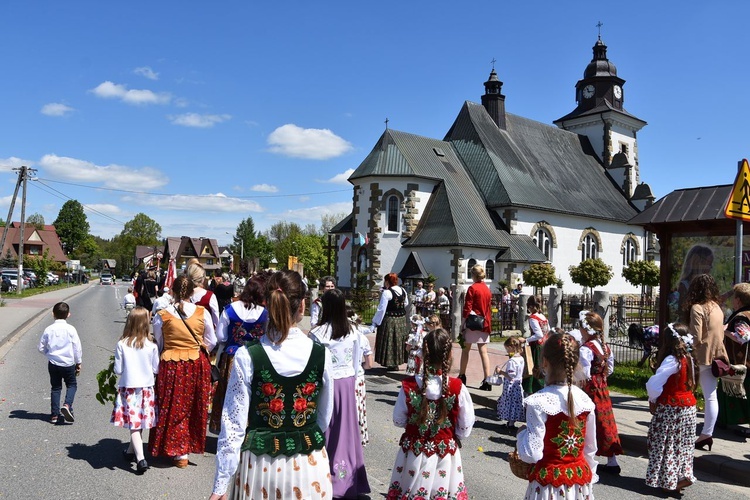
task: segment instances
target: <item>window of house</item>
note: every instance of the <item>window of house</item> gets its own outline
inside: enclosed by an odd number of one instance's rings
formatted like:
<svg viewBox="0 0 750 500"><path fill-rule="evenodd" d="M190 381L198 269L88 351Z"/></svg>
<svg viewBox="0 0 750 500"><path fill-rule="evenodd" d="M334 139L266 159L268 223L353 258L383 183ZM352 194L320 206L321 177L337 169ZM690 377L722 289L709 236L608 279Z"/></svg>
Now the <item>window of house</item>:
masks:
<svg viewBox="0 0 750 500"><path fill-rule="evenodd" d="M626 266L630 265L632 262L636 261L636 242L632 238L628 238L625 243L623 254L623 265Z"/></svg>
<svg viewBox="0 0 750 500"><path fill-rule="evenodd" d="M38 245L30 245L29 248L29 255L41 255L42 253L42 247Z"/></svg>
<svg viewBox="0 0 750 500"><path fill-rule="evenodd" d="M534 242L539 249L544 253L548 260L551 260L551 239L549 233L544 229L539 228L536 232L533 238Z"/></svg>
<svg viewBox="0 0 750 500"><path fill-rule="evenodd" d="M584 239L582 243L582 249L581 260L594 259L598 257L598 247L596 237L592 234L587 234Z"/></svg>
<svg viewBox="0 0 750 500"><path fill-rule="evenodd" d="M214 259L207 259L206 262L207 265L213 265L214 263Z"/></svg>
<svg viewBox="0 0 750 500"><path fill-rule="evenodd" d="M477 263L476 259L470 258L467 264L467 279L471 280L472 279L471 270Z"/></svg>
<svg viewBox="0 0 750 500"><path fill-rule="evenodd" d="M494 280L494 262L491 260L487 260L485 264L485 269L486 279L490 280Z"/></svg>
<svg viewBox="0 0 750 500"><path fill-rule="evenodd" d="M387 230L391 232L398 232L399 228L399 201L398 197L394 196L389 196L387 204Z"/></svg>
<svg viewBox="0 0 750 500"><path fill-rule="evenodd" d="M367 261L367 252L365 247L361 247L358 252L357 259L357 272L367 272L368 268Z"/></svg>

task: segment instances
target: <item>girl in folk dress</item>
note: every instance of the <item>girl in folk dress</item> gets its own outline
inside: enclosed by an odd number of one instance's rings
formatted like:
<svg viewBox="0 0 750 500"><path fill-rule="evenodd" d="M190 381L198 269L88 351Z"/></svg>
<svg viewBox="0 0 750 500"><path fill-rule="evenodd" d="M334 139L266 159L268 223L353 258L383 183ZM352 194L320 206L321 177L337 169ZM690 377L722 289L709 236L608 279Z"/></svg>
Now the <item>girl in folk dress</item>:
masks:
<svg viewBox="0 0 750 500"><path fill-rule="evenodd" d="M510 337L503 343L510 358L505 366L505 370L496 370L496 373L503 377L503 386L502 393L497 402L497 409L498 419L506 421L506 432L509 433L515 431L515 421L525 421L523 402L523 395L522 380L525 362L523 358L520 354L522 343L519 337Z"/></svg>
<svg viewBox="0 0 750 500"><path fill-rule="evenodd" d="M452 342L449 334L444 329L438 329L426 334L423 344L423 373L414 377L409 377L404 380L394 408L393 419L396 426L406 428L400 439L400 448L393 468L387 499L412 500L418 498L468 498L463 472L459 441L469 436L475 420L473 405L469 392L458 378L447 377L451 362Z"/></svg>
<svg viewBox="0 0 750 500"><path fill-rule="evenodd" d="M412 327L412 331L407 339L406 344L409 354L407 362L406 375L414 375L421 371L422 355L421 348L424 336L426 334L425 327L426 322L420 314L413 314L410 319Z"/></svg>
<svg viewBox="0 0 750 500"><path fill-rule="evenodd" d="M371 329L361 324L361 321L351 306L347 305L347 317L359 336L360 344L362 349L363 361L358 367L355 391L356 398L361 441L363 447L369 443L369 435L367 423L366 398L365 370L372 368L373 355L370 343L366 335L372 333Z"/></svg>
<svg viewBox="0 0 750 500"><path fill-rule="evenodd" d="M620 467L615 456L622 454L622 450L607 383L607 377L614 371L614 357L610 348L603 340L603 321L598 314L588 311L581 311L579 315L583 343L580 348L581 367L584 380L583 389L596 404L596 419L597 455L607 457L607 465L600 466L599 471L615 474L620 474Z"/></svg>
<svg viewBox="0 0 750 500"><path fill-rule="evenodd" d="M533 464L529 474L529 484L526 491L525 500L593 500L593 484L597 482L595 405L593 401L579 388L574 384L574 372L579 360L578 342L568 333L556 333L549 336L542 350L542 370L546 373L545 387L524 400L526 411L526 424L518 434L517 447L519 458L525 462Z"/></svg>
<svg viewBox="0 0 750 500"><path fill-rule="evenodd" d="M118 342L115 351L114 372L119 375L118 390L110 422L115 425L130 429L130 444L123 454L129 461L135 459L138 474L143 474L149 467L144 455L142 436L143 429L149 429L155 426L157 417L154 387L154 375L158 373L159 361L158 347L150 338L150 314L148 310L140 306L133 309L127 318L122 337Z"/></svg>
<svg viewBox="0 0 750 500"><path fill-rule="evenodd" d="M330 421L333 408L333 383L330 352L312 340L297 326L305 311L306 287L300 275L293 271L278 271L267 282L265 297L269 315L268 327L264 336L239 348L236 352L227 389L217 450L217 468L211 500L233 497L237 499L286 498L330 499L332 495L329 461L325 447L325 431Z"/></svg>
<svg viewBox="0 0 750 500"><path fill-rule="evenodd" d="M362 350L357 331L353 328L346 315L346 300L342 290L334 289L325 292L321 298L322 312L318 324L310 332L310 336L316 341L325 346L331 355L334 384L334 397L333 414L326 434L326 449L329 455L333 488L334 498L354 498L370 492L364 461L363 450L361 443L355 391L357 369L362 363Z"/></svg>
<svg viewBox="0 0 750 500"><path fill-rule="evenodd" d="M528 376L525 389L529 395L541 389L544 385L544 378L540 371L543 345L549 333L549 326L548 321L545 316L541 313L541 299L534 296L528 298L527 309L530 315L528 320L531 336L527 339L523 339L523 342L527 342L531 350L532 358L534 361L534 369L531 376Z"/></svg>
<svg viewBox="0 0 750 500"><path fill-rule="evenodd" d="M661 339L661 347L657 356L658 369L646 384L652 417L648 434L648 452L649 460L645 482L652 487L678 493L682 489L694 483L696 479L693 475L694 439L696 420L696 400L693 393L695 387L694 362L691 352L693 343L693 338L685 324L669 324Z"/></svg>

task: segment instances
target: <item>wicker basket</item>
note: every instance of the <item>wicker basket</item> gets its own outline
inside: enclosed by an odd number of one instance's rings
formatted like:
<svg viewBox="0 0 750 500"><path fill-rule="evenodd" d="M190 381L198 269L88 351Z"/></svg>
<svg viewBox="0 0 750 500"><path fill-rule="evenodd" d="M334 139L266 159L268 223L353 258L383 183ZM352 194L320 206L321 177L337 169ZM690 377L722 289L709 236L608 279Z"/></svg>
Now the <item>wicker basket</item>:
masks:
<svg viewBox="0 0 750 500"><path fill-rule="evenodd" d="M517 477L524 480L528 480L529 473L531 468L531 464L522 461L519 457L517 450L513 450L508 456L509 465L512 473Z"/></svg>

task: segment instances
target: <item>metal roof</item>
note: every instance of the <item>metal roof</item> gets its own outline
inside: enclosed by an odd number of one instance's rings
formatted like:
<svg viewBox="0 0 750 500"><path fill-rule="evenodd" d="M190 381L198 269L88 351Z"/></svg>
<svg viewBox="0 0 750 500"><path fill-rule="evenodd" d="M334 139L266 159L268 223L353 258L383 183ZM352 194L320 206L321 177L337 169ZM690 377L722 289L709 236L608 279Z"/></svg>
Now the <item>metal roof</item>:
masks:
<svg viewBox="0 0 750 500"><path fill-rule="evenodd" d="M642 123L644 127L647 123L647 122L631 114L624 109L617 109L606 99L602 99L601 103L594 107L588 110L579 108L577 108L570 113L554 121L555 125L571 119L586 116L597 115L609 112L614 112L626 116L630 119Z"/></svg>
<svg viewBox="0 0 750 500"><path fill-rule="evenodd" d="M406 279L413 279L420 278L424 279L428 277L428 274L417 252L418 251L412 251L406 261L402 269L398 274L399 278L403 280Z"/></svg>
<svg viewBox="0 0 750 500"><path fill-rule="evenodd" d="M329 230L329 233L335 234L338 233L349 233L353 232L353 213L351 213L343 219Z"/></svg>
<svg viewBox="0 0 750 500"><path fill-rule="evenodd" d="M629 223L635 225L653 225L675 223L688 223L718 221L728 220L724 214L724 209L731 192L732 185L717 185L719 186L704 187L676 190L670 193L630 220Z"/></svg>

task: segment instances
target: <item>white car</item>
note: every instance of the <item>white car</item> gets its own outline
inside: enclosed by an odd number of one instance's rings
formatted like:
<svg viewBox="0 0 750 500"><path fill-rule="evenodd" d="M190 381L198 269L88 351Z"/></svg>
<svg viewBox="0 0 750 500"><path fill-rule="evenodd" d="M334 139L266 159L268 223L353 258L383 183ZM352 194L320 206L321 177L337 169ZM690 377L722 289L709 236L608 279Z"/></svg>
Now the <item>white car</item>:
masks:
<svg viewBox="0 0 750 500"><path fill-rule="evenodd" d="M113 285L114 283L112 274L108 273L102 273L100 277L100 284L103 285Z"/></svg>

